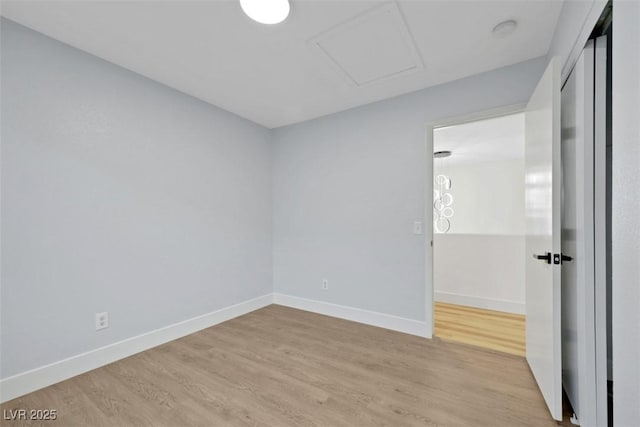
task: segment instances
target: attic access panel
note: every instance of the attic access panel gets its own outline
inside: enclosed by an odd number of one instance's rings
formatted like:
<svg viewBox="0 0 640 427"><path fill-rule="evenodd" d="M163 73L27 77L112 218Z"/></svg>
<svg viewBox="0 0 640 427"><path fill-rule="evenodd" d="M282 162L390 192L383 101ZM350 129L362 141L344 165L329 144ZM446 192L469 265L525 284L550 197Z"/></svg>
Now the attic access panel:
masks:
<svg viewBox="0 0 640 427"><path fill-rule="evenodd" d="M424 64L396 3L388 3L382 6L368 11L313 38L310 42L323 59L328 62L350 85L361 86L424 69Z"/></svg>

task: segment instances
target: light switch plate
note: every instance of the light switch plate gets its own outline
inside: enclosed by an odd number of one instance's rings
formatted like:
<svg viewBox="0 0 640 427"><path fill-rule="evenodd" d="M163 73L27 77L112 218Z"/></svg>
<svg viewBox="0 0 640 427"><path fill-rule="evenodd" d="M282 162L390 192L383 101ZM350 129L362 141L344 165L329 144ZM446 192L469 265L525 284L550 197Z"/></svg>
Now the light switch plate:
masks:
<svg viewBox="0 0 640 427"><path fill-rule="evenodd" d="M413 234L417 235L421 235L423 231L422 228L422 222L420 221L414 221L413 228Z"/></svg>

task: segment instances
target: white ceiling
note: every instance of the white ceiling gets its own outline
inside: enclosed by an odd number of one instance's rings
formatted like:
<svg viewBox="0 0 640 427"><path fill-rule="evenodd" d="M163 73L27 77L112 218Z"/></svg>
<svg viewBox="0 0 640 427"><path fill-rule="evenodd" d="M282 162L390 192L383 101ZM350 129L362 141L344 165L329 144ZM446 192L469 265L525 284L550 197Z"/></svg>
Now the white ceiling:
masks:
<svg viewBox="0 0 640 427"><path fill-rule="evenodd" d="M435 159L436 167L504 160L519 159L524 159L524 149L525 127L524 112L510 115L434 129L434 151L440 151L447 150L453 152L449 158Z"/></svg>
<svg viewBox="0 0 640 427"><path fill-rule="evenodd" d="M255 23L245 16L236 0L200 1L3 1L2 15L26 26L179 90L271 128L302 121L537 57L547 53L561 7L561 0L443 1L421 0L377 1L291 0L291 15L282 23L271 27ZM519 21L517 32L504 39L492 37L491 29L506 18ZM383 22L378 8L388 8L393 16ZM381 33L371 33L372 25L379 25Z"/></svg>

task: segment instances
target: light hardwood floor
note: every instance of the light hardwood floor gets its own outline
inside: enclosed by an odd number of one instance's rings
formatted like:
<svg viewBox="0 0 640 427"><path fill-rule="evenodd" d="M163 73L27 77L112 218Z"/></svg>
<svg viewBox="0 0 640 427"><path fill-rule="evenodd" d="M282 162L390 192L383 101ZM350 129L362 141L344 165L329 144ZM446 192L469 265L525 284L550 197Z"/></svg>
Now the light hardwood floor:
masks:
<svg viewBox="0 0 640 427"><path fill-rule="evenodd" d="M450 340L483 347L525 357L525 316L514 314L450 304L435 302L435 335L444 339Z"/></svg>
<svg viewBox="0 0 640 427"><path fill-rule="evenodd" d="M557 425L549 416L542 398L523 358L499 352L437 339L431 340L284 307L273 305L106 366L6 403L1 409L58 409L58 420L39 423L46 426L316 426L530 426L541 427ZM24 423L5 421L3 425L12 426Z"/></svg>

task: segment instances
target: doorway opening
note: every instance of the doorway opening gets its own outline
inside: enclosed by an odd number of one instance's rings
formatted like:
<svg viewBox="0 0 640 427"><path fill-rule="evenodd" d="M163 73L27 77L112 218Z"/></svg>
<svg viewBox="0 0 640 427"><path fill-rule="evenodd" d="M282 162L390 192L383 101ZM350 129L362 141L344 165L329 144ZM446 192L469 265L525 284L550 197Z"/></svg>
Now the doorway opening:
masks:
<svg viewBox="0 0 640 427"><path fill-rule="evenodd" d="M433 275L434 297L434 335L440 338L483 347L525 357L525 199L524 158L525 118L521 108L514 108L508 111L433 127Z"/></svg>

